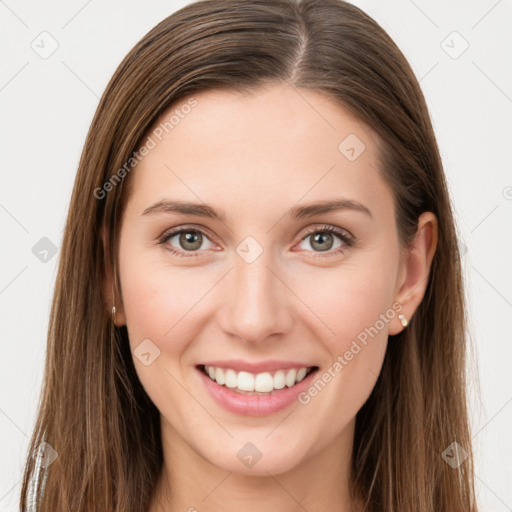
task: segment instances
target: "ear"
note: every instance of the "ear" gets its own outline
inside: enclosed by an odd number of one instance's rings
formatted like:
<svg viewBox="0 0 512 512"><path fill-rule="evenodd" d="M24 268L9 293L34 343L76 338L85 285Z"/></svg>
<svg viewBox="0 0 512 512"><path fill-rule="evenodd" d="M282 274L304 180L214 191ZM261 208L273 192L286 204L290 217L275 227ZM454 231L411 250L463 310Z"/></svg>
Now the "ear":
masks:
<svg viewBox="0 0 512 512"><path fill-rule="evenodd" d="M425 212L419 217L417 231L413 242L404 255L397 282L397 290L395 301L399 302L402 306L401 314L409 321L423 299L428 283L432 261L436 250L438 238L438 227L436 215L431 212ZM390 324L389 334L394 335L404 329L397 316Z"/></svg>
<svg viewBox="0 0 512 512"><path fill-rule="evenodd" d="M109 315L111 315L116 326L121 326L126 324L126 320L121 296L115 285L113 275L113 271L110 260L110 249L107 231L104 225L101 229L101 234L104 251L105 280L103 290L103 294L105 298ZM112 308L114 304L116 309L115 318L112 314Z"/></svg>

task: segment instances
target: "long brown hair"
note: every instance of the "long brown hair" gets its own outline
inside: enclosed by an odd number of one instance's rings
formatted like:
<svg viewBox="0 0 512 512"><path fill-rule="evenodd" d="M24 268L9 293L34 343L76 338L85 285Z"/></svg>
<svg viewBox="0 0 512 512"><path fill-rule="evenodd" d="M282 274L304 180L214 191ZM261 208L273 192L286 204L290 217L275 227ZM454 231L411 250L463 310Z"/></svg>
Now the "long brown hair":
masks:
<svg viewBox="0 0 512 512"><path fill-rule="evenodd" d="M119 173L143 142L159 115L178 99L206 90L227 89L245 92L272 82L288 82L292 87L319 90L335 100L379 135L381 175L393 190L400 243L404 248L412 241L421 212L432 211L439 220L438 244L424 297L408 327L389 341L383 368L371 395L357 415L350 484L353 495L363 499L367 511L476 512L471 443L466 397L466 313L457 236L440 155L423 94L407 60L384 30L359 8L340 0L201 0L184 7L159 23L132 49L119 66L101 98L81 155L63 238L49 326L44 381L36 424L29 449L32 455L44 441L58 454L55 460L42 465L28 455L20 500L21 510L26 510L32 492L39 512L72 512L115 511L146 512L163 462L158 412L139 382L131 356L126 327L114 327L104 289L109 269L116 269L117 232L130 182L129 170ZM464 456L456 467L445 462L443 451L456 441ZM123 177L105 190L105 182ZM119 297L119 283L115 280L114 294ZM108 235L103 244L102 227Z"/></svg>

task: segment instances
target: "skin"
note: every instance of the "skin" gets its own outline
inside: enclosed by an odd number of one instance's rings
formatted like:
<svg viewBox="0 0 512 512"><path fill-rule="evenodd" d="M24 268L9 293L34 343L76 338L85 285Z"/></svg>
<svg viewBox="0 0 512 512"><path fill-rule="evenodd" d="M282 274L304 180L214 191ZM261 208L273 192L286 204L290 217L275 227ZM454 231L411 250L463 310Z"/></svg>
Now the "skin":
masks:
<svg viewBox="0 0 512 512"><path fill-rule="evenodd" d="M132 351L148 337L161 353L148 367L133 357L140 380L161 414L164 467L149 511L295 511L302 507L310 512L359 510L360 504L350 504L347 475L352 449L356 414L371 393L380 372L389 336L404 329L395 315L308 405L296 403L276 413L260 417L237 415L218 406L206 391L195 366L209 359L294 360L309 362L325 372L339 356L345 354L357 336L398 303L409 320L423 297L437 241L437 220L431 212L421 216L414 246L401 254L395 222L393 195L378 172L375 134L320 92L295 88L286 84L271 84L245 95L217 90L193 95L199 104L157 144L127 178L134 181L122 221L119 246L119 275L122 297L116 297L117 325L127 325ZM163 198L206 203L226 213L225 221L174 213L142 214L146 208ZM341 197L357 201L369 208L372 216L348 209L295 220L284 217L292 207ZM206 231L196 257L187 257L191 246L175 235L160 245L159 238L166 230L182 226ZM328 235L322 252L307 229L317 228L319 233L327 224L348 231L358 242L350 248L335 234ZM355 134L367 147L358 158L350 162L337 147L350 134ZM264 251L249 265L235 250L248 235L254 238ZM237 457L237 452L249 441L263 454L255 465L247 468ZM162 119L187 102L185 98L162 115ZM182 259L165 249L166 245L186 254Z"/></svg>

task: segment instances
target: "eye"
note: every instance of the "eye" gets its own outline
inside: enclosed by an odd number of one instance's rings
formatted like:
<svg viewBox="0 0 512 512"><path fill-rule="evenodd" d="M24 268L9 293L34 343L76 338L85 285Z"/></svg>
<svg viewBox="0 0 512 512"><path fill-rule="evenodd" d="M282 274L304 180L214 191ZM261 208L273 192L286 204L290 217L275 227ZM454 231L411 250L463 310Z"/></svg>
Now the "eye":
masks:
<svg viewBox="0 0 512 512"><path fill-rule="evenodd" d="M202 250L211 249L213 245L206 232L198 228L187 227L185 226L165 232L159 241L168 250L173 254L179 257L199 257ZM355 239L349 232L336 227L327 225L311 229L302 239L300 244L307 244L306 239L312 237L308 245L314 249L315 257L322 257L331 256L342 253L346 249L355 245ZM308 250L308 248L302 246L299 248ZM202 245L206 242L206 246Z"/></svg>
<svg viewBox="0 0 512 512"><path fill-rule="evenodd" d="M316 254L315 257L319 257L332 256L332 255L342 253L344 249L348 248L354 245L355 241L354 237L344 230L331 226L324 226L319 228L315 228L309 231L301 241L301 244L308 245L313 248L315 252L326 253L324 254ZM309 248L301 246L304 250ZM336 238L339 240L336 246ZM310 239L308 243L308 238Z"/></svg>
<svg viewBox="0 0 512 512"><path fill-rule="evenodd" d="M173 230L164 234L159 243L165 244L167 250L180 257L194 257L199 255L200 249L207 249L211 248L213 244L209 239L204 231L196 228L185 228L187 227ZM206 247L202 247L205 240L208 243Z"/></svg>

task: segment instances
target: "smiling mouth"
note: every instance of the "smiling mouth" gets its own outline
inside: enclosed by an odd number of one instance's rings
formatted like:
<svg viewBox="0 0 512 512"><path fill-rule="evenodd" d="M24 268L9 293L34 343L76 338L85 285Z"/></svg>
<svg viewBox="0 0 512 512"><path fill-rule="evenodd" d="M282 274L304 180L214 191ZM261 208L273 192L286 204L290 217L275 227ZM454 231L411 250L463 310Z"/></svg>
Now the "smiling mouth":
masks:
<svg viewBox="0 0 512 512"><path fill-rule="evenodd" d="M271 371L255 374L243 371L237 371L233 369L216 367L204 365L198 365L197 368L205 374L210 379L220 386L228 388L237 393L249 395L269 395L294 386L303 380L310 374L318 370L318 366L303 367Z"/></svg>

